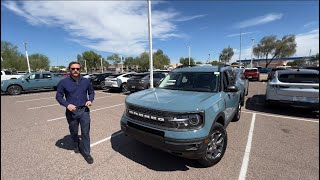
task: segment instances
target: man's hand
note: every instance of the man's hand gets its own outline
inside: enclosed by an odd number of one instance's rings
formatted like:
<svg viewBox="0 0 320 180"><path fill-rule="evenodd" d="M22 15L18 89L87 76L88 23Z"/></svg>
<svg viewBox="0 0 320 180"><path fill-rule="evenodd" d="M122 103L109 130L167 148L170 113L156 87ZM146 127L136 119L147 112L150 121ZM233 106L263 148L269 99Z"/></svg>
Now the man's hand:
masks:
<svg viewBox="0 0 320 180"><path fill-rule="evenodd" d="M87 105L87 107L92 105L92 102L91 101L87 101L85 105L86 107Z"/></svg>
<svg viewBox="0 0 320 180"><path fill-rule="evenodd" d="M70 111L72 111L76 110L76 106L72 105L74 104L69 104L67 107L67 109Z"/></svg>

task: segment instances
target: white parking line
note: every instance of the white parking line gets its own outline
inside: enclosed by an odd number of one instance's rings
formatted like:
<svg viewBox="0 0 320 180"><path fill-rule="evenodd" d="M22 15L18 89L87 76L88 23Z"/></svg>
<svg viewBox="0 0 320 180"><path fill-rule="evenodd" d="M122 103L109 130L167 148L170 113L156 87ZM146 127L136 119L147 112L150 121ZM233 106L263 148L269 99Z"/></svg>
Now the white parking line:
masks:
<svg viewBox="0 0 320 180"><path fill-rule="evenodd" d="M115 105L102 108L92 110L89 112L93 112L105 109L107 109L119 106L124 105L124 103L119 104ZM67 118L64 116L62 117L56 118L47 120L48 122L57 120Z"/></svg>
<svg viewBox="0 0 320 180"><path fill-rule="evenodd" d="M251 147L253 134L254 126L256 115L256 113L253 113L251 124L249 131L248 138L245 151L241 168L238 180L245 180L249 162Z"/></svg>
<svg viewBox="0 0 320 180"><path fill-rule="evenodd" d="M124 133L121 131L117 133L112 135L113 136L110 136L104 139L98 141L89 145L91 146L89 147L93 147L104 142L109 140L113 137L115 137ZM73 152L70 154L74 154L74 152Z"/></svg>
<svg viewBox="0 0 320 180"><path fill-rule="evenodd" d="M255 111L251 112L247 111L241 111L244 113L251 113L265 116L276 117L280 118L291 119L301 121L312 122L319 123L319 121L311 120L302 118L298 118L286 116L276 115L264 113L253 112Z"/></svg>
<svg viewBox="0 0 320 180"><path fill-rule="evenodd" d="M101 143L109 140L113 137L115 137L124 133L121 131L117 133L112 135L113 136L106 137L108 138L103 139L91 144L90 147L93 147Z"/></svg>
<svg viewBox="0 0 320 180"><path fill-rule="evenodd" d="M28 100L18 101L16 101L16 103L25 102L36 101L46 99L53 99L56 97L51 97L49 98L41 98Z"/></svg>
<svg viewBox="0 0 320 180"><path fill-rule="evenodd" d="M38 109L48 107L59 105L60 104L51 104L53 105L40 106L38 107L28 108L28 110ZM111 96L107 96L95 98L95 100L98 99L107 98L108 97L112 97L115 95L109 95ZM37 100L39 99L35 99L33 100Z"/></svg>
<svg viewBox="0 0 320 180"><path fill-rule="evenodd" d="M48 107L59 105L60 104L51 104L53 105L42 106L30 108L27 109L29 110L38 109Z"/></svg>

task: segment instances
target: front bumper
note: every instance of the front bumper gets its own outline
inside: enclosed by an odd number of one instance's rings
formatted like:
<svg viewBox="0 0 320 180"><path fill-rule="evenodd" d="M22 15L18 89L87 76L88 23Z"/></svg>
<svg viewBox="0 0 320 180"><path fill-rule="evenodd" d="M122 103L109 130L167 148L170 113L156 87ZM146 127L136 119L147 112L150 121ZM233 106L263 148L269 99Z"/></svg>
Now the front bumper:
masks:
<svg viewBox="0 0 320 180"><path fill-rule="evenodd" d="M134 123L128 120L127 123L121 122L121 130L127 135L143 143L172 154L190 159L199 159L205 155L206 150L207 146L204 142L206 138L184 140L174 139L164 137L164 131L157 130Z"/></svg>
<svg viewBox="0 0 320 180"><path fill-rule="evenodd" d="M106 83L105 81L105 86L108 88L121 88L119 87L117 82L111 82L107 81Z"/></svg>

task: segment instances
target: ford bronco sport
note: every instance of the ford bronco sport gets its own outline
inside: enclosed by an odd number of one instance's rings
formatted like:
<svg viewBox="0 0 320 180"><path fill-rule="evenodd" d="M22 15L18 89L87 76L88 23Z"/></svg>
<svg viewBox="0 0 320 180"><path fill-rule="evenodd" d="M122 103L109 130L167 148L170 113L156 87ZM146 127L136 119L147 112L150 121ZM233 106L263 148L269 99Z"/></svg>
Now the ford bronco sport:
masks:
<svg viewBox="0 0 320 180"><path fill-rule="evenodd" d="M206 167L212 166L219 162L224 155L227 145L227 135L226 128L230 121L239 121L241 112L240 92L235 85L235 78L233 73L231 67L217 66L196 66L191 67L175 69L166 76L157 88L147 89L130 95L125 99L126 108L121 120L121 129L126 135L153 147L176 155L191 159L197 159L200 163Z"/></svg>

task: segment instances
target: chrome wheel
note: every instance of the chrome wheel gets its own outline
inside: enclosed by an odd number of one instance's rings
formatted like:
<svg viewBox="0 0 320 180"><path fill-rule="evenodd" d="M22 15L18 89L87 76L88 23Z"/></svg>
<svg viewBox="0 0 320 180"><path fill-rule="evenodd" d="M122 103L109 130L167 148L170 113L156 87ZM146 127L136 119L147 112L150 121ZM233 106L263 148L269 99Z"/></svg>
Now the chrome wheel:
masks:
<svg viewBox="0 0 320 180"><path fill-rule="evenodd" d="M126 83L122 84L122 92L128 92L128 88Z"/></svg>
<svg viewBox="0 0 320 180"><path fill-rule="evenodd" d="M106 90L105 83L103 80L100 84L100 88L104 90Z"/></svg>
<svg viewBox="0 0 320 180"><path fill-rule="evenodd" d="M214 160L215 159L219 158L222 154L224 146L224 138L223 134L219 131L215 131L211 136L211 140L209 144L208 145L206 153L207 158Z"/></svg>

